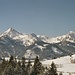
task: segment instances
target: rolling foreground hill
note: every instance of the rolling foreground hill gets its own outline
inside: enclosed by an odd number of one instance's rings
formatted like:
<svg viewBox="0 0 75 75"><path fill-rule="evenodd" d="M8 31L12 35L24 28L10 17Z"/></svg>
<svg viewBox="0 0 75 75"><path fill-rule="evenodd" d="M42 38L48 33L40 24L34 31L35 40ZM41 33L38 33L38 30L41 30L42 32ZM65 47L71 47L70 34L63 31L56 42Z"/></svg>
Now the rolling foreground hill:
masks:
<svg viewBox="0 0 75 75"><path fill-rule="evenodd" d="M59 75L60 73L60 72L64 75L75 75L75 54L73 55L70 57L71 56L66 56L55 59L50 60L42 61L43 66L45 67L49 67L53 61L56 65L58 74Z"/></svg>
<svg viewBox="0 0 75 75"><path fill-rule="evenodd" d="M51 38L51 37L46 36L42 36L34 34L35 33L29 34L21 33L15 30L16 29L9 28L8 30L3 33L0 34L0 57L7 57L11 55L15 56L15 57L17 56L19 58L25 56L27 58L34 59L37 55L41 58L40 59L46 60L44 59L50 59L59 57L69 55L75 54L75 32L71 31L67 34L65 35L60 36Z"/></svg>

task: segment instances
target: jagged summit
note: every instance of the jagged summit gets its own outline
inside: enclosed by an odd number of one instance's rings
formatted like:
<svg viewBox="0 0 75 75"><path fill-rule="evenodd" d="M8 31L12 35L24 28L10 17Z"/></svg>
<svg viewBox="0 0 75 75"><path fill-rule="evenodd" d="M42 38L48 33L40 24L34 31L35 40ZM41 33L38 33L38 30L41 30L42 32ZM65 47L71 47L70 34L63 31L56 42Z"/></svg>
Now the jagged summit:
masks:
<svg viewBox="0 0 75 75"><path fill-rule="evenodd" d="M67 38L74 39L75 41L75 32L71 31L66 35Z"/></svg>
<svg viewBox="0 0 75 75"><path fill-rule="evenodd" d="M31 34L33 37L37 37L37 35L33 33Z"/></svg>
<svg viewBox="0 0 75 75"><path fill-rule="evenodd" d="M11 33L16 32L14 33L19 33L19 32L12 28L10 28L3 33Z"/></svg>
<svg viewBox="0 0 75 75"><path fill-rule="evenodd" d="M75 34L75 32L73 31L68 32L71 34Z"/></svg>
<svg viewBox="0 0 75 75"><path fill-rule="evenodd" d="M75 36L75 32L71 31L68 33L68 35L73 36Z"/></svg>
<svg viewBox="0 0 75 75"><path fill-rule="evenodd" d="M16 29L10 28L6 31L9 32L14 30Z"/></svg>
<svg viewBox="0 0 75 75"><path fill-rule="evenodd" d="M13 28L9 28L9 29L5 31L2 35L3 36L9 35L8 36L13 38L14 37L21 35L23 34L21 33L20 33L14 29Z"/></svg>

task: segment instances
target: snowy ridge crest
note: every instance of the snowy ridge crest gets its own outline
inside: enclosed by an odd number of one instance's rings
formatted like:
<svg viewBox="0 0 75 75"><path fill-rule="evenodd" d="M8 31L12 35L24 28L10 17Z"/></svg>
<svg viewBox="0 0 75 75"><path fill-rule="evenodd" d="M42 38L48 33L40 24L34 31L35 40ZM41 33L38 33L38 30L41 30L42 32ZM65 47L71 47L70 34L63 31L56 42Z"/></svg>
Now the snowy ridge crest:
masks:
<svg viewBox="0 0 75 75"><path fill-rule="evenodd" d="M37 35L33 33L32 34L23 34L19 32L12 28L10 28L2 34L0 36L5 36L5 35L8 35L10 37L16 40L21 40L24 44L26 44L26 42L29 43L30 46L33 43L38 40L38 41L43 41L48 43L58 43L62 41L65 40L65 41L69 41L69 42L75 42L75 32L71 31L68 34L65 35L62 35L62 36L52 37L52 38L50 36L45 36L44 34L42 37L41 35ZM31 43L31 44L30 43ZM28 45L28 44L27 44Z"/></svg>

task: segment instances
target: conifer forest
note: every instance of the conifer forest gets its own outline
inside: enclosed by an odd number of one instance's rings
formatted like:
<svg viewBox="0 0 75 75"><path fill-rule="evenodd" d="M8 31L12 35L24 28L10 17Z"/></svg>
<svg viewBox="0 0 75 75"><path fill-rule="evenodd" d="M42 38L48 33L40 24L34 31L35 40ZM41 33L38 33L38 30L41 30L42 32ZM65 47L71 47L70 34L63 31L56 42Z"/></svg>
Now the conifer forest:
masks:
<svg viewBox="0 0 75 75"><path fill-rule="evenodd" d="M32 65L32 63L29 59L26 63L26 61L25 57L22 57L21 61L17 61L16 58L15 58L12 56L11 56L9 61L6 61L4 58L0 64L0 75L58 75L57 73L57 69L55 64L53 61L50 67L48 68L43 66L38 57L37 55L34 61ZM58 74L61 75L62 75L62 73Z"/></svg>

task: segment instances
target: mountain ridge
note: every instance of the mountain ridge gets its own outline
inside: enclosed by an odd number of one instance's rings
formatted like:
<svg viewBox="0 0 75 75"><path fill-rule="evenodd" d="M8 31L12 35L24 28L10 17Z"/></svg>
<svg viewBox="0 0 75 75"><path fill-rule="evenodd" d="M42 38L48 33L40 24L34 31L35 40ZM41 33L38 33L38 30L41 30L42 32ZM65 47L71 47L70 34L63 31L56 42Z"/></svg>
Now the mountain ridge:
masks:
<svg viewBox="0 0 75 75"><path fill-rule="evenodd" d="M12 38L13 38L14 35L14 37L22 35L26 35L34 37L38 39L38 38L41 39L52 39L50 41L53 39L56 39L53 41L55 41L58 39L62 41L64 37L65 38L68 38L66 37L70 38L73 37L71 38L75 38L75 32L71 31L65 35L53 37L48 36L44 35L39 35L39 36L33 33L29 34L27 34L21 33L12 28L9 28L9 29L5 31L2 35L3 37L3 35L7 35ZM44 41L45 40L43 40L43 41ZM48 41L49 41L50 40L48 40ZM47 42L47 41L46 40L46 42ZM58 42L59 41L57 41L57 42ZM51 43L52 42L50 42L50 43Z"/></svg>
<svg viewBox="0 0 75 75"><path fill-rule="evenodd" d="M46 59L51 59L55 57L57 58L58 57L69 55L71 55L75 53L75 32L71 31L67 34L65 35L54 37L52 38L47 36L43 36L39 35L39 36L33 33L31 34L23 34L19 32L12 28L9 28L9 29L0 35L0 57L12 55L20 57L25 56L27 58L31 58L29 57L33 58L38 55L39 56L41 60Z"/></svg>

